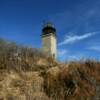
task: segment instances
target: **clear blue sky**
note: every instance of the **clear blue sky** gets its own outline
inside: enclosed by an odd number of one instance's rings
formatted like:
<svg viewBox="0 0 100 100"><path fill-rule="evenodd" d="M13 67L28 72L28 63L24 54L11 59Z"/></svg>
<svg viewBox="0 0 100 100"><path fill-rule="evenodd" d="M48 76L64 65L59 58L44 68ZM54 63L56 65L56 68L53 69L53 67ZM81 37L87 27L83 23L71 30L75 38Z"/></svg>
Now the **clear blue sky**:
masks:
<svg viewBox="0 0 100 100"><path fill-rule="evenodd" d="M42 26L44 21L51 21L55 26L57 30L58 53L58 59L63 60L65 60L80 59L81 57L90 58L100 59L100 0L0 0L0 37L8 40L18 42L16 43L31 46L35 48L41 48L41 36L40 38Z"/></svg>

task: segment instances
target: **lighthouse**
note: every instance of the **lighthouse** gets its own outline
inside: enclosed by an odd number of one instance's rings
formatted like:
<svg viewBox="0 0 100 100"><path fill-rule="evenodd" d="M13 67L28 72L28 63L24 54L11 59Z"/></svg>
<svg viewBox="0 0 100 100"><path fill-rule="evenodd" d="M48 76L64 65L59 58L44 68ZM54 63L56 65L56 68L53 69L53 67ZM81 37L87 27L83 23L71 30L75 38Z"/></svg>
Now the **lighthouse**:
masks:
<svg viewBox="0 0 100 100"><path fill-rule="evenodd" d="M47 23L43 26L42 33L42 47L43 53L44 51L47 55L52 57L56 59L57 55L57 43L56 30L53 24L49 23Z"/></svg>

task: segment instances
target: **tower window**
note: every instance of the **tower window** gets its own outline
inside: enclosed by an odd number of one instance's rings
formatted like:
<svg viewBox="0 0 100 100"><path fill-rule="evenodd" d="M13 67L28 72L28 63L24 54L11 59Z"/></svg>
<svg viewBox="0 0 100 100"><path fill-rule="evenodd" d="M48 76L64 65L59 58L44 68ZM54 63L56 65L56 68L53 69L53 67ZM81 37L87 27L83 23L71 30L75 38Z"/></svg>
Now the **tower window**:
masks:
<svg viewBox="0 0 100 100"><path fill-rule="evenodd" d="M55 54L53 54L53 58L55 58Z"/></svg>

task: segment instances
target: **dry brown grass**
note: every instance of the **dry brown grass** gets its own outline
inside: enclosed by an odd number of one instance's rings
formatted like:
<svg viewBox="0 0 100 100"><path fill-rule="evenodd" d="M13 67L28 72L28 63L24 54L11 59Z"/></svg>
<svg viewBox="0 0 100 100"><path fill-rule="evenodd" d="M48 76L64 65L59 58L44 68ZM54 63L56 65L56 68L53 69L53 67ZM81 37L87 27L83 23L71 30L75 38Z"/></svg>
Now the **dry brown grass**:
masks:
<svg viewBox="0 0 100 100"><path fill-rule="evenodd" d="M41 51L35 49L19 46L13 43L8 43L4 41L0 41L0 89L0 100L99 100L100 98L100 62L89 60L77 62L70 62L66 64L61 64L57 63L54 59L46 57L46 55L42 54Z"/></svg>

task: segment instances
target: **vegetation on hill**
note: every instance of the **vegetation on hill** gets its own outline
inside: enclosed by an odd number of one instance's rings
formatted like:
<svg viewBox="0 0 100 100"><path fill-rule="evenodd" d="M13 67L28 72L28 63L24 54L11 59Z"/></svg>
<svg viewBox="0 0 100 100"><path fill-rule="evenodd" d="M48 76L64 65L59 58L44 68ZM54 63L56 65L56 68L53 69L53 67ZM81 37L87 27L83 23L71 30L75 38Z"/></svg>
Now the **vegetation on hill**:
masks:
<svg viewBox="0 0 100 100"><path fill-rule="evenodd" d="M7 42L1 39L0 40L0 100L100 100L100 62L91 60L75 62L61 63L56 62L55 60L49 57L48 57L43 53L40 50L26 47L17 45L14 43Z"/></svg>

